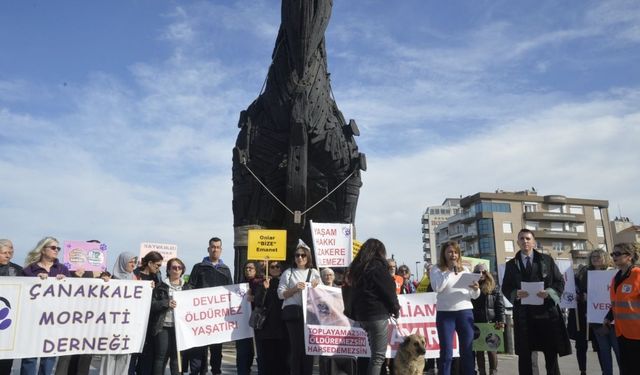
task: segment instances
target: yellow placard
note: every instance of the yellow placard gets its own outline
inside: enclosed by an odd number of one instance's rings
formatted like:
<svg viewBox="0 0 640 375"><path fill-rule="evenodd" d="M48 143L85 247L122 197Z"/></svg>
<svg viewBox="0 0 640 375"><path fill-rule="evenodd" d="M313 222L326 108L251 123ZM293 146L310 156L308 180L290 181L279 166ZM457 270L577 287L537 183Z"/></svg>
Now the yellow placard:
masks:
<svg viewBox="0 0 640 375"><path fill-rule="evenodd" d="M353 239L352 244L352 259L355 259L363 243L355 239Z"/></svg>
<svg viewBox="0 0 640 375"><path fill-rule="evenodd" d="M248 260L262 260L266 259L271 260L286 260L286 240L287 242L286 230L264 230L250 229L248 232Z"/></svg>
<svg viewBox="0 0 640 375"><path fill-rule="evenodd" d="M430 284L430 280L429 276L425 273L422 278L422 279L417 287L417 292L420 293L427 292L427 290Z"/></svg>

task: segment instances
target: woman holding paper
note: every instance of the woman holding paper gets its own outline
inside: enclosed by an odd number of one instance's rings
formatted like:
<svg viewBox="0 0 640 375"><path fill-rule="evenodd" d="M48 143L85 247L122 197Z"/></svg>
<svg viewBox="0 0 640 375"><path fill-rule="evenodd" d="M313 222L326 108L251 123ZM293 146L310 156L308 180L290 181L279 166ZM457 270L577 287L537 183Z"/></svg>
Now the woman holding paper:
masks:
<svg viewBox="0 0 640 375"><path fill-rule="evenodd" d="M638 361L635 357L640 353L640 268L638 264L640 253L640 246L636 243L621 243L615 245L612 254L614 263L619 270L614 277L610 285L611 309L604 320L603 324L608 325L615 320L615 328L620 354L620 371L621 375L637 374Z"/></svg>
<svg viewBox="0 0 640 375"><path fill-rule="evenodd" d="M440 355L438 363L438 374L450 375L453 353L453 338L454 330L458 335L461 366L461 375L471 375L475 373L474 355L472 349L474 334L473 306L471 300L479 297L480 293L478 281L480 275L473 277L465 276L470 274L469 270L462 266L460 247L456 241L449 241L442 244L439 259L437 266L432 268L430 278L433 289L437 293L436 316L436 323L440 345ZM467 284L463 282L468 278Z"/></svg>

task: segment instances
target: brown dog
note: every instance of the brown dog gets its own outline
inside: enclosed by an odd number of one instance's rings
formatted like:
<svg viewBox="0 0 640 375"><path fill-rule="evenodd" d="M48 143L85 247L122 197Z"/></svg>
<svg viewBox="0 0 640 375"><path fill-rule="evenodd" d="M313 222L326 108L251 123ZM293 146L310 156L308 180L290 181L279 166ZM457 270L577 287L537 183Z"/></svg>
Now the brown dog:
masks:
<svg viewBox="0 0 640 375"><path fill-rule="evenodd" d="M394 361L394 371L395 375L422 375L425 363L424 356L426 352L425 345L425 337L419 334L412 334L404 338L403 342L398 349Z"/></svg>

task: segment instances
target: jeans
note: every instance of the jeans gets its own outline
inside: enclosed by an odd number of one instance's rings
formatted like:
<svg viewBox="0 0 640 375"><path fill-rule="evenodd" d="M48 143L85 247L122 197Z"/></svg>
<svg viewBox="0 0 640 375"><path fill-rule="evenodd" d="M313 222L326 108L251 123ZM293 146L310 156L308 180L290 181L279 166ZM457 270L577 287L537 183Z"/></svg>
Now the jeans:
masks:
<svg viewBox="0 0 640 375"><path fill-rule="evenodd" d="M36 370L36 365L39 358L23 358L21 362L20 375L38 375L49 375L53 374L53 368L56 361L56 357L44 357L40 359L40 363L37 373Z"/></svg>
<svg viewBox="0 0 640 375"><path fill-rule="evenodd" d="M620 353L617 339L615 335L615 328L612 324L608 330L602 330L606 327L599 328L594 331L594 336L598 344L599 350L599 357L601 361L601 370L604 375L613 375L613 360L611 350L615 353L617 363L620 364Z"/></svg>
<svg viewBox="0 0 640 375"><path fill-rule="evenodd" d="M213 375L221 374L222 350L222 344L212 344L207 346L194 348L190 349L189 356L190 373L193 375L206 374L207 372L207 360L209 349L211 353L210 358L211 371Z"/></svg>
<svg viewBox="0 0 640 375"><path fill-rule="evenodd" d="M0 360L0 375L11 375L11 370L13 362L13 359L2 359L4 360Z"/></svg>
<svg viewBox="0 0 640 375"><path fill-rule="evenodd" d="M176 349L175 327L163 327L163 329L153 338L155 355L153 359L153 375L164 375L166 364L170 359L170 373L173 375L178 375L178 361Z"/></svg>
<svg viewBox="0 0 640 375"><path fill-rule="evenodd" d="M458 333L458 339L460 355L460 374L465 375L473 375L475 372L475 365L474 356L472 348L474 333L473 309L467 309L456 311L437 311L436 316L436 324L440 348L440 360L438 363L438 374L448 375L451 374L451 368L453 353L454 332Z"/></svg>
<svg viewBox="0 0 640 375"><path fill-rule="evenodd" d="M379 375L382 367L385 361L385 355L388 342L388 320L376 320L374 321L361 321L359 322L361 326L367 333L371 354L371 355L367 370L367 375Z"/></svg>
<svg viewBox="0 0 640 375"><path fill-rule="evenodd" d="M250 375L254 357L254 349L253 338L246 338L235 341L236 351L236 367L238 375Z"/></svg>

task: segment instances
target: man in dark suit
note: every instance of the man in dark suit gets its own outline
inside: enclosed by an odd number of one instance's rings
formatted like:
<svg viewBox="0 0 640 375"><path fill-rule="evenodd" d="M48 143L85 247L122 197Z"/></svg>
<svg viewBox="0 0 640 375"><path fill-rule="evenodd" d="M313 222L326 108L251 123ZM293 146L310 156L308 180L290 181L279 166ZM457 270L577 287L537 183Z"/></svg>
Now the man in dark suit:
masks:
<svg viewBox="0 0 640 375"><path fill-rule="evenodd" d="M559 305L560 298L564 289L564 280L552 257L536 250L536 240L533 232L527 229L523 229L518 234L518 243L520 250L514 257L506 263L502 291L514 306L514 333L515 351L518 356L519 375L533 375L531 355L532 351L542 351L545 356L545 362L547 374L560 374L558 363L558 356L571 354L571 348L566 328ZM521 282L544 282L544 287L535 294L544 300L541 305L522 304L521 300L529 296L528 292L522 288Z"/></svg>

